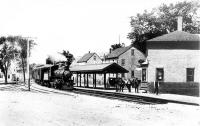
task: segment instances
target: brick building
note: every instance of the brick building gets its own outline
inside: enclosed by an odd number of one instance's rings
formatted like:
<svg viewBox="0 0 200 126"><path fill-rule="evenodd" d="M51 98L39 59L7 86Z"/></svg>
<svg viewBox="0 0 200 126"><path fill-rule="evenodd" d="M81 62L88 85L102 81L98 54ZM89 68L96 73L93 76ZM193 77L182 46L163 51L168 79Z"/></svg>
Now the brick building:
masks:
<svg viewBox="0 0 200 126"><path fill-rule="evenodd" d="M172 32L168 34L163 35L147 41L146 43L147 49L147 55L148 65L147 67L143 67L142 72L143 70L142 80L143 82L147 82L151 83L157 80L161 82L161 91L182 94L195 95L199 95L200 69L200 40L199 35L187 33L188 32L181 31L181 29L177 30L179 31Z"/></svg>

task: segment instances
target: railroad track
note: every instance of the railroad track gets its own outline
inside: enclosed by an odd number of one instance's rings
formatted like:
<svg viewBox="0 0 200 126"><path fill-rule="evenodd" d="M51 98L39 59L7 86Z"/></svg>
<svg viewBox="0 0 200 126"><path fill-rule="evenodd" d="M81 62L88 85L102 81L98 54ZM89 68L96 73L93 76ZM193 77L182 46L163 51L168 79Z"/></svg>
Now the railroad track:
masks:
<svg viewBox="0 0 200 126"><path fill-rule="evenodd" d="M31 84L31 92L41 93L50 94L54 93L54 94L69 95L70 95L69 93L62 91L54 89L48 88L47 87L43 88L42 86L35 86ZM28 91L28 86L26 84L20 83L18 84L9 84L0 86L0 91Z"/></svg>
<svg viewBox="0 0 200 126"><path fill-rule="evenodd" d="M31 91L36 92L42 93L53 94L51 93L63 95L73 96L75 95L68 94L70 93L64 92L62 89L62 91L57 89L51 90L51 88L44 89L40 87L37 87L33 85L31 87Z"/></svg>
<svg viewBox="0 0 200 126"><path fill-rule="evenodd" d="M6 84L8 85L4 85L0 87L0 91L20 91L25 90L24 84Z"/></svg>
<svg viewBox="0 0 200 126"><path fill-rule="evenodd" d="M199 104L195 103L186 102L182 101L178 101L165 99L156 98L145 96L140 96L136 95L126 94L115 92L110 92L97 90L85 89L75 88L72 92L71 90L69 94L69 91L63 90L54 89L41 86L37 86L31 85L31 90L32 92L50 94L58 94L63 95L74 96L74 95L70 93L74 92L73 93L89 95L94 96L106 98L111 99L115 99L124 101L133 102L141 104L165 104L171 102L169 103L174 103L192 105L199 106ZM0 91L27 91L27 85L21 84L10 84L6 85L0 86Z"/></svg>
<svg viewBox="0 0 200 126"><path fill-rule="evenodd" d="M100 91L91 90L83 89L75 89L74 88L73 93L82 94L93 96L95 96L111 99L115 99L124 101L133 102L144 104L158 104L158 101L157 103L153 102L145 101L141 98L139 97L132 98L134 97L127 97L127 95L125 94L106 92ZM46 94L53 93L64 95L69 95L71 94L67 94L63 92L59 92L60 90L57 91L55 88L54 91L52 91L48 89L43 89L39 87L36 87L32 85L31 87L31 91L42 93L48 93Z"/></svg>
<svg viewBox="0 0 200 126"><path fill-rule="evenodd" d="M150 97L146 96L142 96L136 95L126 94L115 92L108 92L104 91L96 90L85 89L75 88L74 92L76 93L89 95L102 97L112 99L116 99L124 101L133 102L141 104L161 104L174 103L179 104L192 105L199 106L199 104L198 103L194 103L190 102L181 101L166 99Z"/></svg>
<svg viewBox="0 0 200 126"><path fill-rule="evenodd" d="M167 102L168 101L162 100L161 100L153 98L149 98L138 96L133 95L125 94L114 92L107 92L96 90L79 89L76 88L77 89L73 90L74 93L83 94L92 96L96 96L110 99L115 99L124 101L133 102L141 104L166 104Z"/></svg>

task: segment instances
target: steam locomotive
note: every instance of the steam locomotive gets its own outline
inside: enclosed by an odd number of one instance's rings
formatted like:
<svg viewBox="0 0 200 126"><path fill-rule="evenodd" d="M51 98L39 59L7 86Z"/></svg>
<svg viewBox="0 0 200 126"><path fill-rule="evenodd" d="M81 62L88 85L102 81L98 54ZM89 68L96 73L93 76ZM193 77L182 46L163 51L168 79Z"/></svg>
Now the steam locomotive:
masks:
<svg viewBox="0 0 200 126"><path fill-rule="evenodd" d="M48 86L46 87L51 87L59 89L63 89L72 90L74 86L74 82L72 78L72 74L69 69L69 68L66 64L62 63L58 63L60 64L52 65L49 64L38 66L33 70L33 78L35 81L37 83L41 85Z"/></svg>

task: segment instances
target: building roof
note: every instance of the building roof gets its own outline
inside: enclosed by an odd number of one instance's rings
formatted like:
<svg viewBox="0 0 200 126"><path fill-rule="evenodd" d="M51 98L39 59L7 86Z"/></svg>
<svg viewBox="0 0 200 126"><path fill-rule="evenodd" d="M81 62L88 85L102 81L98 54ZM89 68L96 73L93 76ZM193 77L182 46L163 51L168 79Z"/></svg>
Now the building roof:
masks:
<svg viewBox="0 0 200 126"><path fill-rule="evenodd" d="M96 64L82 65L72 66L70 67L70 71L80 73L127 73L128 71L126 69L115 63L104 63L102 64Z"/></svg>
<svg viewBox="0 0 200 126"><path fill-rule="evenodd" d="M118 48L113 51L107 55L106 56L105 58L108 59L112 59L117 58L122 54L124 53L132 47L131 44L130 46Z"/></svg>
<svg viewBox="0 0 200 126"><path fill-rule="evenodd" d="M76 62L78 63L87 62L95 53L88 53L86 54L81 58Z"/></svg>
<svg viewBox="0 0 200 126"><path fill-rule="evenodd" d="M155 41L153 42L160 41L172 41L176 42L181 41L196 41L194 42L200 41L200 39L199 35L195 34L188 33L183 31L175 31L173 32L172 32L168 34L163 35L158 37L156 37L147 41L148 42L150 42Z"/></svg>

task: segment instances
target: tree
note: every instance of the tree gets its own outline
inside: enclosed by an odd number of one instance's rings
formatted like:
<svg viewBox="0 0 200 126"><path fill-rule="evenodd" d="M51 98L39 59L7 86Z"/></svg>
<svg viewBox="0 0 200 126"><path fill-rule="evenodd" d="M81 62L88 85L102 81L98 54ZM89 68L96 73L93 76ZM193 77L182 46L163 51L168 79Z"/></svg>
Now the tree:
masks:
<svg viewBox="0 0 200 126"><path fill-rule="evenodd" d="M124 43L120 44L122 43L117 43L119 44L115 44L111 45L111 50L113 51L118 48L124 47Z"/></svg>
<svg viewBox="0 0 200 126"><path fill-rule="evenodd" d="M27 42L29 41L30 43L30 49L32 49L32 47L36 44L32 41L34 40L29 40L27 39L20 36L10 36L6 37L2 36L4 37L0 37L0 46L1 44L0 53L0 68L3 73L5 77L5 83L7 83L7 78L8 70L11 64L11 61L14 60L15 56L15 54L19 54L21 61L19 63L19 67L23 69L24 79L24 83L25 81L25 70L27 54Z"/></svg>
<svg viewBox="0 0 200 126"><path fill-rule="evenodd" d="M7 83L8 70L11 64L11 62L14 58L14 55L17 51L14 46L14 43L13 42L9 40L9 38L3 36L3 37L0 38L1 47L0 50L0 68L4 75L5 79L5 83Z"/></svg>
<svg viewBox="0 0 200 126"><path fill-rule="evenodd" d="M37 43L33 43L35 42L31 39L24 38L20 36L15 36L13 37L16 42L17 42L17 46L20 48L19 52L21 61L18 62L19 68L21 68L23 72L24 82L25 84L26 77L25 79L25 74L27 63L27 44L29 40L29 47L30 51L36 44ZM31 55L31 51L29 52Z"/></svg>
<svg viewBox="0 0 200 126"><path fill-rule="evenodd" d="M25 78L25 74L27 63L27 44L29 40L29 47L30 51L34 46L35 45L37 44L31 39L30 39L20 36L8 36L7 39L8 40L13 43L14 43L15 47L15 51L16 49L18 54L19 54L19 58L22 59L18 61L18 63L19 69L20 67L23 72L24 81L24 83L26 79ZM31 51L29 52L31 55Z"/></svg>
<svg viewBox="0 0 200 126"><path fill-rule="evenodd" d="M63 55L66 59L65 64L66 62L66 68L64 69L69 70L69 68L72 63L74 59L73 53L72 55L69 51L67 51L63 50L63 52L59 54Z"/></svg>
<svg viewBox="0 0 200 126"><path fill-rule="evenodd" d="M183 30L190 33L200 33L200 23L197 11L200 6L200 3L197 1L192 1L188 2L184 1L185 2L179 2L174 5L175 4L171 4L169 5L163 4L157 8L151 10L153 11L149 12L145 10L144 13L135 15L137 16L131 16L131 22L132 32L128 33L128 38L132 40L132 45L134 46L143 52L145 52L146 48L145 41L146 41L155 37L160 36L169 32L173 32L173 31L177 30L177 17L182 15L183 19Z"/></svg>

